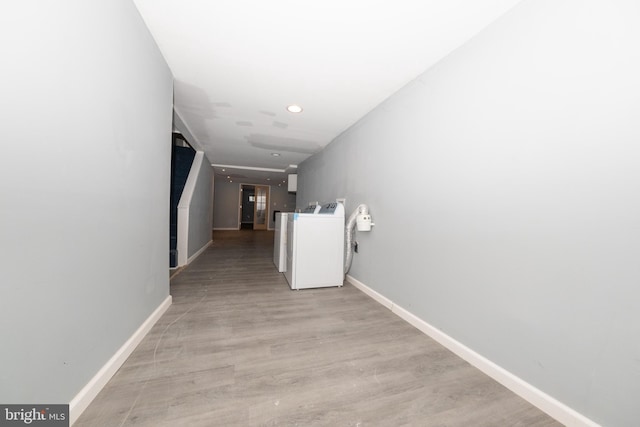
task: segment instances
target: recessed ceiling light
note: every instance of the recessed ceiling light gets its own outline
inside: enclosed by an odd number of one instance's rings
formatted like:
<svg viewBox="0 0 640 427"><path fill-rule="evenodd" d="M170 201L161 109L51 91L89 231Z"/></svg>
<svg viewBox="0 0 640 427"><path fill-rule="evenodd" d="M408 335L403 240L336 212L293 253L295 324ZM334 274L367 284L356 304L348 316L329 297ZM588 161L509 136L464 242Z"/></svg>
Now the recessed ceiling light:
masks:
<svg viewBox="0 0 640 427"><path fill-rule="evenodd" d="M223 168L222 171L225 172L227 170Z"/></svg>
<svg viewBox="0 0 640 427"><path fill-rule="evenodd" d="M287 106L287 111L289 111L291 113L301 113L303 110L301 106L294 104Z"/></svg>
<svg viewBox="0 0 640 427"><path fill-rule="evenodd" d="M231 176L227 176L228 180L230 177Z"/></svg>
<svg viewBox="0 0 640 427"><path fill-rule="evenodd" d="M268 181L270 181L270 178L265 179Z"/></svg>
<svg viewBox="0 0 640 427"><path fill-rule="evenodd" d="M280 153L271 153L271 155L275 157L279 157L280 155Z"/></svg>

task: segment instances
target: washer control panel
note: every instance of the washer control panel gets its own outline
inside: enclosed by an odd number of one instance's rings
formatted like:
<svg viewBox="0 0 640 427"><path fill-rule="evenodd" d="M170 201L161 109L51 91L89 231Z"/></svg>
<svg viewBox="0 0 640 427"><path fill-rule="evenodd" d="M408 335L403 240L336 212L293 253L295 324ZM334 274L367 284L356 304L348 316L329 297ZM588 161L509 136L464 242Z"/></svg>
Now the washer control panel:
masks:
<svg viewBox="0 0 640 427"><path fill-rule="evenodd" d="M323 204L318 213L319 214L323 214L334 215L337 213L343 212L343 208L342 204L336 202L333 202L329 203Z"/></svg>

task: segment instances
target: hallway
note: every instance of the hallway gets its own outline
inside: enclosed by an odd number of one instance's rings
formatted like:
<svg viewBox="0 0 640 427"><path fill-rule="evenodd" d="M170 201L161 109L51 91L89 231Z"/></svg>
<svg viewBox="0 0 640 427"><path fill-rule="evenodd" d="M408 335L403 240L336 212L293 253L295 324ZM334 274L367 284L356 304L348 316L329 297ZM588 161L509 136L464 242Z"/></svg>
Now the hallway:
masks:
<svg viewBox="0 0 640 427"><path fill-rule="evenodd" d="M291 291L284 278L272 264L273 232L237 231L215 231L213 244L195 261L171 280L173 304L77 422L75 426L472 426L554 426L559 424L433 341L349 284L341 288Z"/></svg>

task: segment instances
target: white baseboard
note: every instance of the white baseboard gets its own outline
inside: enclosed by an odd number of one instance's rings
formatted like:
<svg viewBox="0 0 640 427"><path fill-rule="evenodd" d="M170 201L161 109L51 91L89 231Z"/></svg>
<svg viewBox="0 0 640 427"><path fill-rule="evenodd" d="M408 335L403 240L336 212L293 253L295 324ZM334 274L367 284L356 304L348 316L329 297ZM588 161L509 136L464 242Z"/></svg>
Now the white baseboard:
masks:
<svg viewBox="0 0 640 427"><path fill-rule="evenodd" d="M186 264L184 265L188 265L193 261L207 249L213 242L213 240L211 240L206 244L194 254L190 257L188 258Z"/></svg>
<svg viewBox="0 0 640 427"><path fill-rule="evenodd" d="M122 365L146 335L152 327L166 311L172 303L172 298L170 294L143 323L134 333L94 376L72 400L69 405L70 417L70 426L76 421L97 395Z"/></svg>
<svg viewBox="0 0 640 427"><path fill-rule="evenodd" d="M513 374L434 327L405 309L397 305L387 298L351 276L347 274L347 281L404 320L454 353L516 394L568 427L600 427L598 424Z"/></svg>

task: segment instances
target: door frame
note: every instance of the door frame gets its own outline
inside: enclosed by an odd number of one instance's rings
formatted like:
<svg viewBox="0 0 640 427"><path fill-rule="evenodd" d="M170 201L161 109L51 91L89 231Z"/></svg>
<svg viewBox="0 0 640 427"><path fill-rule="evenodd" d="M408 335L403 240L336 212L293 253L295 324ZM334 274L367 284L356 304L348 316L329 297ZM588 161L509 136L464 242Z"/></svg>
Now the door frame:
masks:
<svg viewBox="0 0 640 427"><path fill-rule="evenodd" d="M243 186L262 187L267 187L267 197L266 222L266 226L265 230L269 230L270 216L271 211L270 206L270 194L271 186L267 185L248 183L240 183L238 188L237 219L237 230L240 230L242 226L242 208ZM254 230L256 229L255 226L256 216L255 214L256 204L254 204Z"/></svg>
<svg viewBox="0 0 640 427"><path fill-rule="evenodd" d="M269 218L270 211L269 207L270 203L270 185L254 185L254 193L256 197L254 204L254 215L253 230L268 230L270 216ZM258 187L264 188L266 193L265 210L265 219L264 224L257 224L256 222L258 217L257 213L258 207L258 203L257 199L258 195Z"/></svg>

